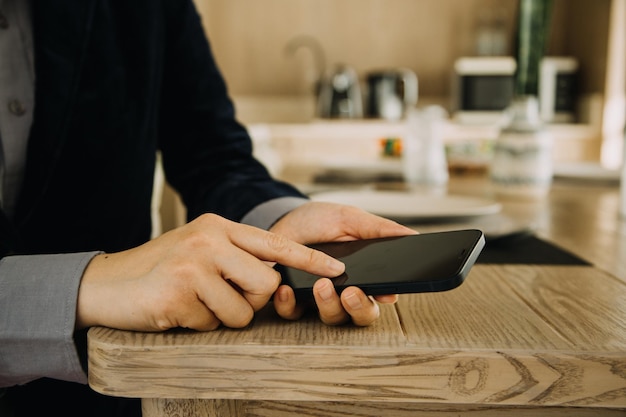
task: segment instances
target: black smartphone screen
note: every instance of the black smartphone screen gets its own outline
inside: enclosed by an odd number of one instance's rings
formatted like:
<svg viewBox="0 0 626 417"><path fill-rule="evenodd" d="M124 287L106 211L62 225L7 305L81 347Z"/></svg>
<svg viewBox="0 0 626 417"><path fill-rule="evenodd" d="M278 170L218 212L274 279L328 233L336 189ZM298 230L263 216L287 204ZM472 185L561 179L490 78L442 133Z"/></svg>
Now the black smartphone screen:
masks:
<svg viewBox="0 0 626 417"><path fill-rule="evenodd" d="M462 283L484 246L484 236L481 230L464 230L429 233L408 236L325 243L310 246L343 261L347 267L345 273L332 279L338 292L349 286L358 286L367 294L371 295L442 291L453 289ZM283 283L292 286L298 298L312 297L312 286L320 277L291 267L277 266L282 275Z"/></svg>

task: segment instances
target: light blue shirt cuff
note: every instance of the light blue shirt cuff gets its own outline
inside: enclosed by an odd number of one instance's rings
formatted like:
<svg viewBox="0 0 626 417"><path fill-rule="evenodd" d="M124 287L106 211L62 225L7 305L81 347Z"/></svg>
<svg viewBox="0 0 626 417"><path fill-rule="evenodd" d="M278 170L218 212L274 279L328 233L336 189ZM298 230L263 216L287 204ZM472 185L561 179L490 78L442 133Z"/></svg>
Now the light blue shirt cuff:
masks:
<svg viewBox="0 0 626 417"><path fill-rule="evenodd" d="M257 206L249 212L242 218L241 223L251 225L262 229L267 230L282 217L296 208L310 201L308 199L300 197L281 197L267 201Z"/></svg>

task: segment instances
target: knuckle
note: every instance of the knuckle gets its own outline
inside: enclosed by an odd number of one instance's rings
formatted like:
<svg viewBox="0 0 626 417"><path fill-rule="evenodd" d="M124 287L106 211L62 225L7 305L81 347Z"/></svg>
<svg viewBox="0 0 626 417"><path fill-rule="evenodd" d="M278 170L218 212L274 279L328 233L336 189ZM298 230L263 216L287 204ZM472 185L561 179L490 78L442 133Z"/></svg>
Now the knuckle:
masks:
<svg viewBox="0 0 626 417"><path fill-rule="evenodd" d="M354 217L355 216L363 213L362 209L355 206L349 205L341 205L338 210L340 217L349 219Z"/></svg>
<svg viewBox="0 0 626 417"><path fill-rule="evenodd" d="M186 312L187 298L184 294L178 293L171 293L159 300L158 314L155 320L155 326L157 330L161 331L180 326L184 326L185 317L187 316Z"/></svg>
<svg viewBox="0 0 626 417"><path fill-rule="evenodd" d="M259 274L255 280L255 288L253 291L256 295L263 296L271 296L279 286L282 280L281 274L277 271L273 269L268 267L263 272Z"/></svg>
<svg viewBox="0 0 626 417"><path fill-rule="evenodd" d="M239 312L239 314L232 318L228 326L234 328L242 328L247 326L252 320L254 316L254 312L252 308L249 308Z"/></svg>
<svg viewBox="0 0 626 417"><path fill-rule="evenodd" d="M308 249L308 258L307 260L309 265L314 265L319 262L321 261L321 259L324 255L320 252L316 250L312 249Z"/></svg>
<svg viewBox="0 0 626 417"><path fill-rule="evenodd" d="M166 318L159 318L155 320L155 326L154 326L157 331L165 331L174 327L174 326L170 320Z"/></svg>
<svg viewBox="0 0 626 417"><path fill-rule="evenodd" d="M208 319L203 323L190 327L201 331L213 331L217 329L221 326L222 322L218 319L214 317L212 317Z"/></svg>
<svg viewBox="0 0 626 417"><path fill-rule="evenodd" d="M209 253L218 255L226 248L220 236L212 233L209 234L202 230L194 230L189 231L176 245L177 254L188 262L194 259L190 254L195 253Z"/></svg>
<svg viewBox="0 0 626 417"><path fill-rule="evenodd" d="M198 223L201 225L214 225L223 223L225 219L218 215L213 213L204 213L197 217L195 221L193 222Z"/></svg>
<svg viewBox="0 0 626 417"><path fill-rule="evenodd" d="M190 313L181 319L181 321L178 325L178 327L192 329L200 331L212 331L217 329L221 326L222 322L211 312L207 312L206 314L194 314Z"/></svg>
<svg viewBox="0 0 626 417"><path fill-rule="evenodd" d="M191 229L203 233L207 233L208 229L213 233L219 232L225 234L227 234L233 223L233 222L221 216L214 213L204 213L199 216L190 223L188 225Z"/></svg>
<svg viewBox="0 0 626 417"><path fill-rule="evenodd" d="M184 237L180 244L184 245L186 250L194 250L202 248L211 245L211 241L206 234L201 231L197 230L190 230Z"/></svg>
<svg viewBox="0 0 626 417"><path fill-rule="evenodd" d="M273 269L269 269L268 279L263 280L261 291L265 294L269 294L270 295L276 291L282 280L281 274L277 271Z"/></svg>
<svg viewBox="0 0 626 417"><path fill-rule="evenodd" d="M283 252L289 249L289 243L288 239L284 236L279 234L272 233L268 233L265 240L266 244L271 251L276 252Z"/></svg>

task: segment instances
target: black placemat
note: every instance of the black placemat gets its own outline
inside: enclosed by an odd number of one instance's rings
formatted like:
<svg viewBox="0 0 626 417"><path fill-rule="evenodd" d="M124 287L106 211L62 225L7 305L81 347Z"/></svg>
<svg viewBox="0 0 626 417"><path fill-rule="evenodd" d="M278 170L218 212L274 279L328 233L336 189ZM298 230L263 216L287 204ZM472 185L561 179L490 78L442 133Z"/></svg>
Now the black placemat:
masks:
<svg viewBox="0 0 626 417"><path fill-rule="evenodd" d="M487 239L485 247L478 258L477 263L488 264L529 264L552 265L576 265L587 266L591 264L583 259L553 244L539 238L531 234L524 234L518 236L492 240Z"/></svg>

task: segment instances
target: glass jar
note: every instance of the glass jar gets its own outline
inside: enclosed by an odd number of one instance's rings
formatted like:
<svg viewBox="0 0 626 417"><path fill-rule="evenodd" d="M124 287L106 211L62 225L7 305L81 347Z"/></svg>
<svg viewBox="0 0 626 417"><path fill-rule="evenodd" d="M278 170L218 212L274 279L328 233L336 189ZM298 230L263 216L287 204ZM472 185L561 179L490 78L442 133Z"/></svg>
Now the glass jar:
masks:
<svg viewBox="0 0 626 417"><path fill-rule="evenodd" d="M533 96L522 96L514 99L508 110L510 118L510 122L500 133L494 144L494 151L490 169L490 176L495 194L504 197L529 198L540 198L547 195L552 184L553 168L552 155L553 139L551 135L544 127L541 121L537 97Z"/></svg>
<svg viewBox="0 0 626 417"><path fill-rule="evenodd" d="M622 142L622 171L620 177L620 194L619 209L619 213L622 219L626 220L626 130L624 130L624 142Z"/></svg>
<svg viewBox="0 0 626 417"><path fill-rule="evenodd" d="M407 131L403 142L402 159L404 180L409 187L416 189L428 189L432 191L440 191L446 187L449 178L447 162L443 140L443 128L447 113L441 106L429 106L422 109L412 109L408 111L406 125Z"/></svg>

